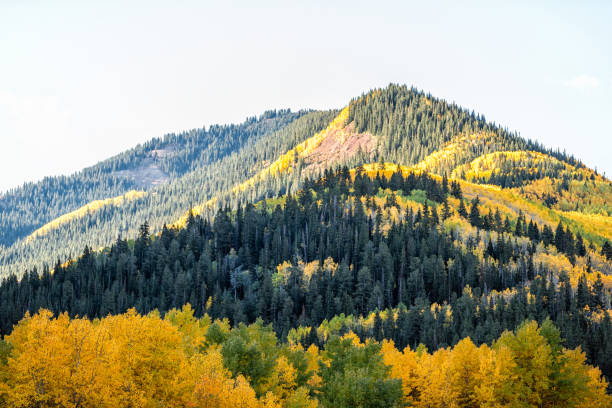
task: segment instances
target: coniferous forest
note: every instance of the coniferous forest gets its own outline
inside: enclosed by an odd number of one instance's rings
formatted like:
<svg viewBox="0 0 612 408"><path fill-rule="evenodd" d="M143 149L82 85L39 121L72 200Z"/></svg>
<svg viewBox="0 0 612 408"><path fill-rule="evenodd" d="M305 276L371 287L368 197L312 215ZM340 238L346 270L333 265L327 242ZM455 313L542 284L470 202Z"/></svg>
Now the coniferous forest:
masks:
<svg viewBox="0 0 612 408"><path fill-rule="evenodd" d="M364 94L339 111L272 111L239 125L216 127L160 138L65 179L50 179L12 191L0 200L3 275L0 292L0 406L15 407L405 407L612 407L609 384L612 375L612 253L610 224L612 183L571 156L546 148L488 122L482 116L404 86L392 85ZM154 168L155 184L133 169ZM94 199L102 201L71 213ZM62 195L63 200L41 200Z"/></svg>

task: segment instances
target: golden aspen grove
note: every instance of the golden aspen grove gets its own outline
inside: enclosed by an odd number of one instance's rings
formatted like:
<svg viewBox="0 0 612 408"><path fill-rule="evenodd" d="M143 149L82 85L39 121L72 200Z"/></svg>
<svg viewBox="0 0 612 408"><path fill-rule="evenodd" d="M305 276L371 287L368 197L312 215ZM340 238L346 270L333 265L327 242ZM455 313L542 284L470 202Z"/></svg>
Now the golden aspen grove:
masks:
<svg viewBox="0 0 612 408"><path fill-rule="evenodd" d="M360 406L383 407L457 407L468 406L491 407L609 407L612 402L599 370L585 363L584 352L562 348L558 331L549 320L540 326L535 322L526 322L514 332L505 332L490 346L477 346L467 337L451 348L445 348L431 353L423 346L398 350L392 341L361 341L352 332L329 339L323 350L312 345L306 350L298 343L279 344L272 328L259 323L231 328L226 321L213 321L209 316L196 319L190 306L186 305L180 310L170 310L163 319L157 312L143 316L131 309L127 313L94 320L70 318L64 313L56 317L46 310L24 318L2 344L0 405L8 407L219 407L347 407Z"/></svg>

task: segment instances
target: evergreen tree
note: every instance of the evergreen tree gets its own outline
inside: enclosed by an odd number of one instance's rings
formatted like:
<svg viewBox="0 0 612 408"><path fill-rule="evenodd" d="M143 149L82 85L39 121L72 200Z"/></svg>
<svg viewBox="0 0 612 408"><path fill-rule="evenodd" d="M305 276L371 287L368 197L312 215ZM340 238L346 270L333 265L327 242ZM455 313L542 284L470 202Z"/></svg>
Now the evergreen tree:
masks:
<svg viewBox="0 0 612 408"><path fill-rule="evenodd" d="M605 256L607 260L612 260L612 246L609 241L606 240L603 245L602 247L601 254Z"/></svg>
<svg viewBox="0 0 612 408"><path fill-rule="evenodd" d="M460 200L458 209L458 213L461 217L466 218L467 218L468 214L467 210L464 205L463 200Z"/></svg>
<svg viewBox="0 0 612 408"><path fill-rule="evenodd" d="M476 227L481 227L482 225L482 221L480 216L480 212L478 206L480 201L478 196L476 196L471 202L471 204L469 216L469 220L472 225Z"/></svg>

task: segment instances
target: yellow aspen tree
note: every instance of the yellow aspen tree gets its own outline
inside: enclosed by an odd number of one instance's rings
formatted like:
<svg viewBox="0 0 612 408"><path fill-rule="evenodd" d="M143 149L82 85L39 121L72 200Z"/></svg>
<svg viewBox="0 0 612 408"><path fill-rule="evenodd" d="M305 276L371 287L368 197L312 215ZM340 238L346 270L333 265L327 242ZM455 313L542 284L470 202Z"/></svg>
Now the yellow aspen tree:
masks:
<svg viewBox="0 0 612 408"><path fill-rule="evenodd" d="M402 386L404 402L409 406L415 405L419 398L419 370L418 355L408 347L402 352L396 349L393 341L384 340L382 345L381 352L383 356L383 363L391 368L390 373L390 378L397 378L402 380Z"/></svg>
<svg viewBox="0 0 612 408"><path fill-rule="evenodd" d="M452 392L459 407L467 407L474 406L476 398L475 393L475 388L477 384L477 378L480 367L478 349L468 336L459 342L452 350L450 354L450 360L448 366Z"/></svg>

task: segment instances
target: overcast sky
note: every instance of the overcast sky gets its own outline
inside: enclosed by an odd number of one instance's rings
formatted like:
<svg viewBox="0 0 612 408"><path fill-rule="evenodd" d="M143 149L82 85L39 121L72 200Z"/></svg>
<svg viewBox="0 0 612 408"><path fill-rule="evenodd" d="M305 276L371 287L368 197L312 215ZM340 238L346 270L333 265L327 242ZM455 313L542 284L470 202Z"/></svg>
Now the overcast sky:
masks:
<svg viewBox="0 0 612 408"><path fill-rule="evenodd" d="M50 175L69 174L144 141L168 133L216 123L238 122L272 108L339 108L369 89L393 82L408 84L484 114L486 118L551 147L566 149L591 166L612 174L612 2L528 2L506 2L378 1L322 2L212 1L109 1L89 2L0 0L0 191Z"/></svg>

